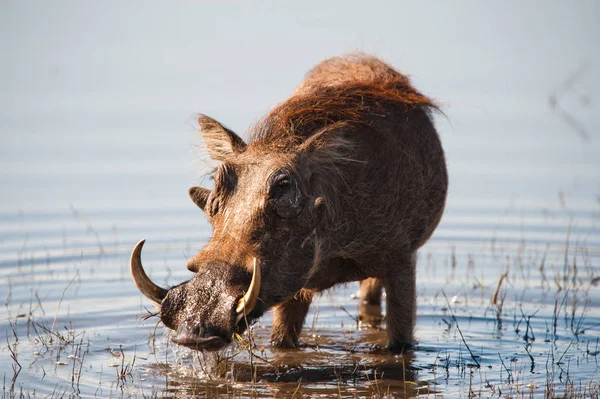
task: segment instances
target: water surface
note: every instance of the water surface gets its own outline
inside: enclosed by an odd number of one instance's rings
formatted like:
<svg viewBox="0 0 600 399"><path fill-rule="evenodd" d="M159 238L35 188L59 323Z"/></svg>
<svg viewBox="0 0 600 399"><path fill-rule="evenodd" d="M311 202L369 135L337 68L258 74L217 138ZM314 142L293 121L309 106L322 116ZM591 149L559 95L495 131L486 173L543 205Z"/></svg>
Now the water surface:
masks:
<svg viewBox="0 0 600 399"><path fill-rule="evenodd" d="M494 392L543 392L554 385L560 391L572 384L597 386L600 329L599 284L600 235L598 209L536 208L519 207L466 209L457 206L449 208L439 229L419 255L417 349L401 356L384 352L385 330L357 325L358 300L352 299L358 285L349 284L321 294L313 303L304 329L301 351L280 351L269 346L269 329L272 319L269 313L239 342L220 356L228 359L220 361L174 345L156 318L141 320L152 306L134 287L127 270L130 249L141 236L147 238L143 260L154 281L169 286L190 278L184 261L208 240L210 231L200 212L180 209L83 211L72 208L64 211L3 213L0 218L2 247L0 269L7 288L1 326L21 368L15 381L15 390L52 396L111 397L176 396L218 394L272 396L275 392L291 394L331 394L348 397L395 393L468 395L469 390L491 397ZM3 366L7 387L11 385L13 361L8 348L4 346ZM495 306L491 298L505 272ZM252 341L253 355L246 349Z"/></svg>

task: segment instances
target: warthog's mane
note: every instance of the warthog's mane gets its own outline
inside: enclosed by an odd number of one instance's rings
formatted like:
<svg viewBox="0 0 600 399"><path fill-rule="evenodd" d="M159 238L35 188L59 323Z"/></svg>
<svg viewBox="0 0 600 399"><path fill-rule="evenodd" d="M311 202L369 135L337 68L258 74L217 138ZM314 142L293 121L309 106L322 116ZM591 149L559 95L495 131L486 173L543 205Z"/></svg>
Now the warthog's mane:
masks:
<svg viewBox="0 0 600 399"><path fill-rule="evenodd" d="M333 123L360 124L367 122L375 116L387 116L391 110L398 112L398 105L407 110L418 108L427 112L438 107L430 98L423 95L412 86L408 77L372 56L362 53L352 53L344 56L331 58L322 62L309 72L292 97L272 110L253 130L252 139L267 142L280 143L290 139L294 142L302 141L321 129Z"/></svg>
<svg viewBox="0 0 600 399"><path fill-rule="evenodd" d="M407 112L414 110L420 110L428 113L439 108L434 101L420 93L410 85L408 78L398 73L398 78L379 82L359 82L337 86L329 86L317 87L305 94L298 94L276 107L252 129L251 141L257 141L278 147L299 145L313 135L333 125L343 125L347 128L359 128L369 124L373 119L388 116L392 110L396 112L400 106Z"/></svg>

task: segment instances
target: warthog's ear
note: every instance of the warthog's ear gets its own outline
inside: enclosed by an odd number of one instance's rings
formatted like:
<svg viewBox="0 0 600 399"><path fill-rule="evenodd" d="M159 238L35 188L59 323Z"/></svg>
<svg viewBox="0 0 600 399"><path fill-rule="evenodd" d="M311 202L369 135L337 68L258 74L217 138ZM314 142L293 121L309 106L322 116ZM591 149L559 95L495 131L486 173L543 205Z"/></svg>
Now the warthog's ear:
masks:
<svg viewBox="0 0 600 399"><path fill-rule="evenodd" d="M200 115L198 121L201 133L205 141L207 151L212 159L223 161L244 151L246 147L245 143L237 134L221 125L219 122L205 115Z"/></svg>
<svg viewBox="0 0 600 399"><path fill-rule="evenodd" d="M198 207L204 211L208 198L210 194L210 190L200 187L194 186L196 187L191 187L188 191L189 195L192 200Z"/></svg>

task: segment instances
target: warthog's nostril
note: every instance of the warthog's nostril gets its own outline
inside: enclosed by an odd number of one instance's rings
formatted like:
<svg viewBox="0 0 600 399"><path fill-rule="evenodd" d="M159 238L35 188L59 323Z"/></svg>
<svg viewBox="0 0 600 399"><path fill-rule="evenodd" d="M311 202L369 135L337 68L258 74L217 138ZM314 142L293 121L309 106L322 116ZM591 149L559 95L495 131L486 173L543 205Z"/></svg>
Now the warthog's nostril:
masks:
<svg viewBox="0 0 600 399"><path fill-rule="evenodd" d="M214 337L219 335L215 329L211 327L206 326L202 323L200 323L191 328L190 331L191 335L194 336L201 338L209 338Z"/></svg>
<svg viewBox="0 0 600 399"><path fill-rule="evenodd" d="M203 336L204 329L202 325L200 323L192 328L190 332L191 334L196 336L201 337Z"/></svg>
<svg viewBox="0 0 600 399"><path fill-rule="evenodd" d="M202 337L207 338L218 336L220 336L219 335L216 330L210 327L205 327L207 328L204 328Z"/></svg>

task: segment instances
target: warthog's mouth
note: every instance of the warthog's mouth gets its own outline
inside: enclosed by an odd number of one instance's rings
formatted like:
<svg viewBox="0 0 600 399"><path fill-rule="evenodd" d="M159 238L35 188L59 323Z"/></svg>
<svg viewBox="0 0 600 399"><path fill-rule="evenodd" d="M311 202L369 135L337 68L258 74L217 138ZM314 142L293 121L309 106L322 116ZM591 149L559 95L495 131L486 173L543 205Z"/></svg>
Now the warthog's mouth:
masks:
<svg viewBox="0 0 600 399"><path fill-rule="evenodd" d="M187 334L178 332L178 334L170 339L178 345L185 346L189 348L197 350L202 350L215 351L221 349L231 342L219 336L205 337L205 338L192 334Z"/></svg>

